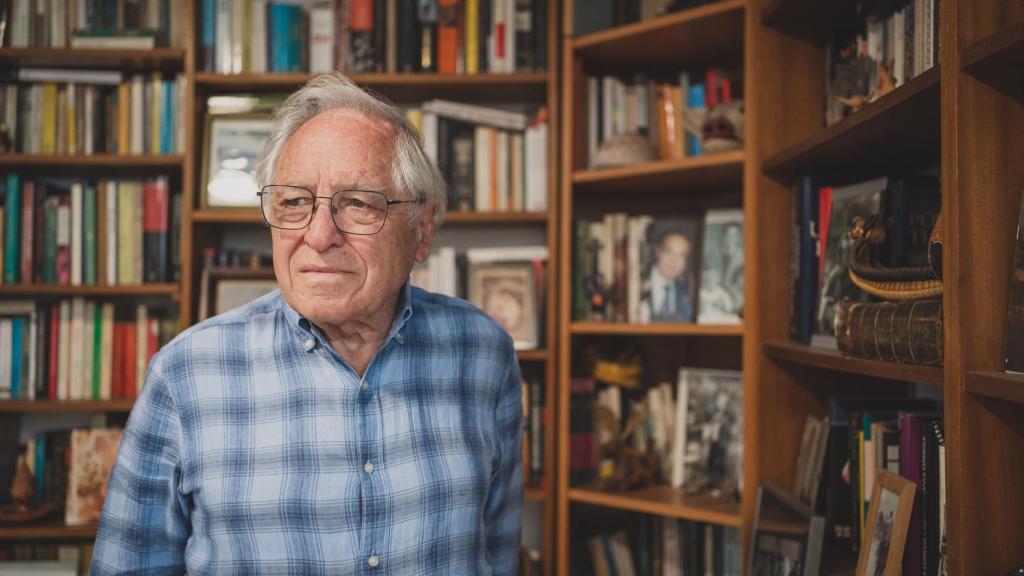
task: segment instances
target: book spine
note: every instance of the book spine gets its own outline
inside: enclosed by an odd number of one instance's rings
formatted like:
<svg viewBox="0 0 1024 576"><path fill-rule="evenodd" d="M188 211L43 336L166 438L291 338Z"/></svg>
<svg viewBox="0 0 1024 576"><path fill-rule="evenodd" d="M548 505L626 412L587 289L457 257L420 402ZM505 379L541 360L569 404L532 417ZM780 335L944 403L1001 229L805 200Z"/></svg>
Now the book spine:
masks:
<svg viewBox="0 0 1024 576"><path fill-rule="evenodd" d="M7 284L16 284L19 279L19 251L18 247L19 231L19 221L21 217L21 195L20 177L16 172L7 175L6 190L6 199L4 209L4 234L3 243L4 273L3 281Z"/></svg>
<svg viewBox="0 0 1024 576"><path fill-rule="evenodd" d="M92 285L97 283L97 244L96 240L97 230L97 220L96 216L97 206L97 192L95 184L86 184L83 190L83 203L82 212L83 218L82 227L84 238L82 260L82 280L84 284Z"/></svg>
<svg viewBox="0 0 1024 576"><path fill-rule="evenodd" d="M22 211L21 234L20 279L24 283L32 282L33 277L33 258L35 247L34 243L36 211L36 205L35 182L27 181L22 185L21 194Z"/></svg>
<svg viewBox="0 0 1024 576"><path fill-rule="evenodd" d="M329 5L321 5L313 8L310 19L310 72L314 74L330 72L333 68L334 48L334 15L333 8Z"/></svg>
<svg viewBox="0 0 1024 576"><path fill-rule="evenodd" d="M144 209L144 236L143 240L145 253L144 261L146 282L163 282L167 280L168 249L167 251L168 235L169 188L166 177L162 176L145 184L144 193L145 202Z"/></svg>
<svg viewBox="0 0 1024 576"><path fill-rule="evenodd" d="M438 44L437 71L441 74L455 74L457 70L457 56L459 43L458 32L459 0L438 0L438 30L437 34Z"/></svg>

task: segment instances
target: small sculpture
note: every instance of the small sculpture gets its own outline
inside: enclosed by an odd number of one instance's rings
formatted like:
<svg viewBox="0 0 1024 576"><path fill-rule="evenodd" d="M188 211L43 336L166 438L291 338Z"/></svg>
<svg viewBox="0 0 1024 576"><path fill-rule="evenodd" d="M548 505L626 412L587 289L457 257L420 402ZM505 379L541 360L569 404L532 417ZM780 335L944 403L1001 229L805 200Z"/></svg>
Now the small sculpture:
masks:
<svg viewBox="0 0 1024 576"><path fill-rule="evenodd" d="M25 512L29 510L29 504L34 494L33 479L32 473L28 466L27 460L25 454L21 453L17 458L15 475L12 481L10 492L14 505L15 511L20 512Z"/></svg>
<svg viewBox="0 0 1024 576"><path fill-rule="evenodd" d="M717 152L738 149L743 146L744 136L745 114L743 101L737 100L721 104L708 111L701 127L702 147L704 152Z"/></svg>

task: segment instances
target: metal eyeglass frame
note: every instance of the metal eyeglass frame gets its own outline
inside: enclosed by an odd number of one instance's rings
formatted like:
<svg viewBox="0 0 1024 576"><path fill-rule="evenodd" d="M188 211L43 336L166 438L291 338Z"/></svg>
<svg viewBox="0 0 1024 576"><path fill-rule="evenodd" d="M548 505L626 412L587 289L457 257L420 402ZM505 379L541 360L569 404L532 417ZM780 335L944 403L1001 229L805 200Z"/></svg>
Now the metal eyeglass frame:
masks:
<svg viewBox="0 0 1024 576"><path fill-rule="evenodd" d="M383 228L386 222L390 207L394 205L409 204L421 204L425 202L424 197L411 200L400 200L388 199L384 193L378 190L348 189L339 190L328 196L318 196L311 190L303 186L284 184L270 184L263 187L257 194L261 199L261 213L267 226L284 230L301 230L310 226L320 204L316 203L316 199L326 199L330 200L331 219L338 231L345 234L362 235L373 235L379 233ZM385 211L379 227L373 232L354 232L343 230L338 224L336 219L337 209L333 201L338 194L345 192L358 192L376 194L384 198L385 204ZM288 228L271 224L267 216L266 209L263 203L263 197L268 195L267 188L284 187L307 191L313 200L311 211L305 224L295 228Z"/></svg>

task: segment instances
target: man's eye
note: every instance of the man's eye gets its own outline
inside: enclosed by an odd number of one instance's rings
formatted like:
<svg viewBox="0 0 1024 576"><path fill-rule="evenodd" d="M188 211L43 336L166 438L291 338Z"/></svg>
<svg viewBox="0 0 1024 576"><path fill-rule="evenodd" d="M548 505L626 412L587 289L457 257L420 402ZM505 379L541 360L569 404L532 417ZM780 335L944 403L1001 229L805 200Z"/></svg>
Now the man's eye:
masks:
<svg viewBox="0 0 1024 576"><path fill-rule="evenodd" d="M349 199L349 205L350 207L362 209L363 208L367 208L368 204L358 199Z"/></svg>
<svg viewBox="0 0 1024 576"><path fill-rule="evenodd" d="M301 198L295 198L293 199L286 199L284 202L284 206L289 208L294 207L301 207L306 205L309 199Z"/></svg>

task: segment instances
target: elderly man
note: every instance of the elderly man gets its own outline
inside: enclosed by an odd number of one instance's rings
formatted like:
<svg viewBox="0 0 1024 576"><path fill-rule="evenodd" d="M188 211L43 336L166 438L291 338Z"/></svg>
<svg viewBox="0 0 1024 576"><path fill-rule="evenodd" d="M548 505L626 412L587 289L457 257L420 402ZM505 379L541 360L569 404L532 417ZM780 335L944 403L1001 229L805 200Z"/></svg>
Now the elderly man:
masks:
<svg viewBox="0 0 1024 576"><path fill-rule="evenodd" d="M272 235L274 267L281 290L183 332L155 356L126 428L99 527L92 564L93 574L413 574L514 574L517 565L522 491L520 436L521 414L519 370L511 339L496 323L468 304L412 288L407 281L413 262L425 260L445 208L445 182L423 152L415 131L396 108L371 97L338 73L314 79L284 103L258 169L262 210Z"/></svg>

